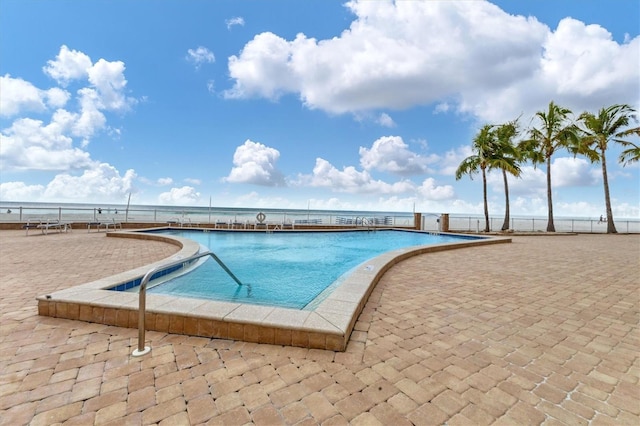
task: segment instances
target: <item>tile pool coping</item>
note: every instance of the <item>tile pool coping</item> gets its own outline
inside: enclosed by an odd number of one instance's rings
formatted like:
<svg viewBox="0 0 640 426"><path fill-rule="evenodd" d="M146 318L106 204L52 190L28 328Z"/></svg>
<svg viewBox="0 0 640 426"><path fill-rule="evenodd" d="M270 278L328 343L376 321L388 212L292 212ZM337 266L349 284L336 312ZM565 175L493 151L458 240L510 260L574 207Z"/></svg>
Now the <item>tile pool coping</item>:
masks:
<svg viewBox="0 0 640 426"><path fill-rule="evenodd" d="M463 241L425 246L416 246L390 251L361 263L323 300L310 310L299 310L287 308L208 300L146 293L146 330L232 340L338 351L345 351L352 330L369 297L382 275L392 266L405 259L419 254L499 243L510 243L512 238L489 236L475 238L465 234L441 233L445 235L465 237ZM187 238L134 231L107 232L107 237L133 238L162 241L179 246L180 250L172 256L144 266L77 286L37 297L39 315L91 322L122 327L138 328L138 293L109 290L119 285L139 279L150 270L196 254L200 249L200 244ZM293 231L283 230L277 232L323 232L319 231ZM210 232L230 232L225 230L206 230ZM237 232L262 232L258 231L232 231Z"/></svg>

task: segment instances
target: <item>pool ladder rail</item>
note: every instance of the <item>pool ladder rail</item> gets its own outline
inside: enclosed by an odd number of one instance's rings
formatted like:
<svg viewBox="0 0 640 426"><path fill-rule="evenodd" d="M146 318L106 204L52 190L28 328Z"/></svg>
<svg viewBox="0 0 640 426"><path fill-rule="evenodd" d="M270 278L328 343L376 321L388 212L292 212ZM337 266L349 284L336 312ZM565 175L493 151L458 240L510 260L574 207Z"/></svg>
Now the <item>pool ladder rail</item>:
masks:
<svg viewBox="0 0 640 426"><path fill-rule="evenodd" d="M359 220L362 227L366 226L368 231L374 231L375 233L376 229L375 224L372 224L369 218L363 216L359 216L355 218L355 223L356 229L358 226Z"/></svg>
<svg viewBox="0 0 640 426"><path fill-rule="evenodd" d="M192 261L207 256L211 256L236 283L240 286L245 286L218 257L217 255L212 252L207 250L196 254L186 258L179 259L170 263L157 266L148 271L142 278L139 288L139 307L138 330L138 347L131 353L135 357L142 356L150 352L150 347L145 346L146 304L146 292L147 286L152 277L158 272L181 264L187 265ZM250 289L250 285L246 284Z"/></svg>

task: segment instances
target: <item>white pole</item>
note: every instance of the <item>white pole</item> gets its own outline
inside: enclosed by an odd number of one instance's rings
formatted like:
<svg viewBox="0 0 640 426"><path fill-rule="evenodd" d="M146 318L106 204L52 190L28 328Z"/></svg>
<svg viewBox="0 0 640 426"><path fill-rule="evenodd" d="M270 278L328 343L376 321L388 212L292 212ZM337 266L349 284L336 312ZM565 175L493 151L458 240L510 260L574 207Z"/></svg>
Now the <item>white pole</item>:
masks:
<svg viewBox="0 0 640 426"><path fill-rule="evenodd" d="M128 222L128 216L130 201L131 197L131 193L130 191L128 198L127 207L126 209L125 222Z"/></svg>

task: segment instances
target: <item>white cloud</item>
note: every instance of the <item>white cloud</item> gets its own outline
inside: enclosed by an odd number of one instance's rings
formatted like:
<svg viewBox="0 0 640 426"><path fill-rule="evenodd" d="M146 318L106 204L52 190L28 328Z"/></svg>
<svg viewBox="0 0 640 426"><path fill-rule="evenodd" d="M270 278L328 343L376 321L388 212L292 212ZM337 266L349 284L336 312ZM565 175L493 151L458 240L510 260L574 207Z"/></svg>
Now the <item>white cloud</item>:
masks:
<svg viewBox="0 0 640 426"><path fill-rule="evenodd" d="M73 136L84 138L86 140L90 139L94 134L100 130L104 129L106 122L106 118L100 109L100 101L98 93L94 89L88 88L83 88L78 91L79 96L78 101L80 105L80 112L76 114L69 114L75 119L70 133Z"/></svg>
<svg viewBox="0 0 640 426"><path fill-rule="evenodd" d="M278 99L282 94L298 90L298 84L299 76L290 70L292 65L288 63L292 54L292 47L286 40L271 33L267 32L256 35L253 40L246 44L241 53L240 57L234 56L229 57L229 70L231 77L236 80L233 88L224 92L225 98L244 98L254 96L259 96L274 100ZM305 44L307 39L300 35L300 43ZM291 43L297 45L298 39Z"/></svg>
<svg viewBox="0 0 640 426"><path fill-rule="evenodd" d="M5 182L0 184L0 200L13 201L31 201L40 199L41 196L45 188L43 185L28 185L23 182Z"/></svg>
<svg viewBox="0 0 640 426"><path fill-rule="evenodd" d="M464 145L452 150L447 151L444 156L444 157L439 160L440 168L439 173L443 175L450 176L454 176L457 169L462 161L473 154L472 149L470 145Z"/></svg>
<svg viewBox="0 0 640 426"><path fill-rule="evenodd" d="M203 182L199 179L195 178L186 178L185 181L186 182L192 185L199 185Z"/></svg>
<svg viewBox="0 0 640 426"><path fill-rule="evenodd" d="M71 138L65 134L69 132L69 115L60 113L55 117L58 119L45 126L42 121L25 118L14 121L11 127L2 132L2 143L0 147L0 165L3 170L65 170L89 167L93 164L88 152L73 146Z"/></svg>
<svg viewBox="0 0 640 426"><path fill-rule="evenodd" d="M421 195L422 199L429 200L434 200L439 201L452 199L455 195L455 191L451 185L445 185L437 186L434 178L428 178L423 181L420 187L417 188L417 193Z"/></svg>
<svg viewBox="0 0 640 426"><path fill-rule="evenodd" d="M454 109L493 122L512 120L521 114L534 112L551 99L576 110L591 108L618 102L639 103L640 83L640 36L621 44L616 43L608 32L596 25L587 25L570 18L563 19L554 32L534 18L510 15L488 2L421 2L355 1L346 4L356 17L350 27L334 38L319 40L299 34L291 41L269 32L259 34L246 44L240 53L229 58L229 73L235 84L224 94L231 98L262 97L274 100L285 94L297 94L307 107L321 109L333 113L356 113L369 110L412 107L437 102L437 113Z"/></svg>
<svg viewBox="0 0 640 426"><path fill-rule="evenodd" d="M161 193L158 197L158 201L160 204L177 205L192 205L196 204L200 199L200 193L196 191L193 187L188 186L184 186L180 188L171 188L171 190L167 192Z"/></svg>
<svg viewBox="0 0 640 426"><path fill-rule="evenodd" d="M171 185L173 183L173 179L169 177L165 177L167 178L160 178L157 180L157 184L163 186Z"/></svg>
<svg viewBox="0 0 640 426"><path fill-rule="evenodd" d="M274 98L289 92L299 92L302 99L311 108L318 108L337 113L383 108L403 108L432 102L478 84L497 86L530 73L535 64L540 47L546 35L545 27L534 20L510 16L488 2L379 2L353 1L346 4L357 17L339 37L318 41L299 33L293 41L287 41L271 33L260 34L246 44L239 56L230 57L229 70L236 83L231 93L241 97L258 96Z"/></svg>
<svg viewBox="0 0 640 426"><path fill-rule="evenodd" d="M89 56L81 52L74 50L70 50L66 45L62 45L59 52L55 60L49 60L43 70L46 74L55 79L58 83L64 87L72 80L83 79L88 77L89 70L92 66L92 62Z"/></svg>
<svg viewBox="0 0 640 426"><path fill-rule="evenodd" d="M133 182L136 177L135 171L130 169L126 171L124 175L121 175L116 168L106 163L101 163L89 168L85 169L81 175L59 174L47 185L40 201L60 201L62 200L84 202L103 202L107 200L122 200L133 190Z"/></svg>
<svg viewBox="0 0 640 426"><path fill-rule="evenodd" d="M76 91L78 108L75 112L64 108L71 96L67 90L57 87L44 90L35 87L32 83L6 75L1 77L2 91L2 111L17 117L8 128L1 130L2 142L0 146L0 166L5 170L49 170L62 171L96 167L98 163L92 160L85 149L95 134L107 128L107 120L104 111L126 112L138 101L125 95L127 81L124 77L124 63L117 61L111 62L101 59L94 65L88 56L81 52L69 49L63 44L55 60L50 60L42 70L64 87L72 81L80 86ZM30 112L50 115L50 120L26 117ZM112 129L114 134L119 134L118 130Z"/></svg>
<svg viewBox="0 0 640 426"><path fill-rule="evenodd" d="M127 81L124 76L125 64L120 61L115 61L111 62L101 59L88 69L88 80L97 92L96 98L98 103L97 107L104 110L121 112L128 111L132 104L137 103L134 99L126 97L125 92Z"/></svg>
<svg viewBox="0 0 640 426"><path fill-rule="evenodd" d="M386 113L381 113L378 117L376 121L379 124L384 127L390 127L388 128L396 127L396 124L392 118Z"/></svg>
<svg viewBox="0 0 640 426"><path fill-rule="evenodd" d="M411 181L405 180L400 181L390 184L380 180L374 180L366 170L358 171L352 166L345 167L340 171L327 161L318 157L311 176L300 176L300 184L307 185L314 187L324 187L336 192L341 192L365 194L398 194L410 192L415 190L415 186Z"/></svg>
<svg viewBox="0 0 640 426"><path fill-rule="evenodd" d="M215 63L215 57L213 53L207 47L200 46L195 49L188 49L187 56L187 60L194 63L197 69L204 63Z"/></svg>
<svg viewBox="0 0 640 426"><path fill-rule="evenodd" d="M18 113L22 110L33 111L39 112L45 110L45 106L42 94L42 92L30 83L21 79L12 78L7 74L0 77L0 90L2 94L0 97L0 116L9 117Z"/></svg>
<svg viewBox="0 0 640 426"><path fill-rule="evenodd" d="M225 20L226 25L229 30L234 26L238 25L240 26L244 26L245 22L243 17L235 17Z"/></svg>
<svg viewBox="0 0 640 426"><path fill-rule="evenodd" d="M375 170L392 173L403 176L422 174L428 172L428 164L438 160L436 156L427 157L411 152L400 136L386 136L380 138L373 143L371 149L360 147L359 151L360 157L360 164L366 170Z"/></svg>
<svg viewBox="0 0 640 426"><path fill-rule="evenodd" d="M39 89L29 82L19 78L12 78L8 73L4 76L0 76L0 103L0 116L7 117L15 116L24 112L43 112L50 108L56 108L64 106L68 100L70 96L68 92L57 87L46 90Z"/></svg>
<svg viewBox="0 0 640 426"><path fill-rule="evenodd" d="M234 166L231 171L228 177L224 178L224 181L232 183L247 183L265 186L285 186L285 181L281 172L277 169L276 164L280 156L280 154L278 150L250 140L246 140L244 144L237 147L233 159Z"/></svg>
<svg viewBox="0 0 640 426"><path fill-rule="evenodd" d="M552 186L557 188L564 187L594 186L599 182L601 174L601 170L592 168L589 162L583 158L563 157L553 159L551 171L552 173Z"/></svg>
<svg viewBox="0 0 640 426"><path fill-rule="evenodd" d="M546 197L546 173L544 169L538 168L528 165L523 165L521 168L521 174L519 178L508 175L509 190L510 195L528 197ZM504 193L504 183L501 171L493 171L487 174L487 181L493 190L499 193ZM554 172L552 165L552 173Z"/></svg>
<svg viewBox="0 0 640 426"><path fill-rule="evenodd" d="M588 161L582 158L564 157L553 158L551 167L552 187L554 191L561 188L570 188L601 185L601 172L597 167L593 167ZM534 167L530 165L522 165L519 179L508 174L509 189L510 194L517 196L546 198L547 189L546 184L546 166ZM504 183L502 173L498 171L492 171L487 174L487 181L494 192L504 193Z"/></svg>

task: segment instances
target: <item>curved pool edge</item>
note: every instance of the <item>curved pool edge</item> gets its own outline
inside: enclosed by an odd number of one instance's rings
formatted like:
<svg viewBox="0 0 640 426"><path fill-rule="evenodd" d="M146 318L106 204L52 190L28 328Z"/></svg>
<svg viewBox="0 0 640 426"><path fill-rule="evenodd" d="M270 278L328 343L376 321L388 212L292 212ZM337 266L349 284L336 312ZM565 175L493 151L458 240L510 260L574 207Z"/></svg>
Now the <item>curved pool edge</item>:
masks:
<svg viewBox="0 0 640 426"><path fill-rule="evenodd" d="M491 244L512 242L510 237L473 237L464 234L466 241L425 246L417 246L391 251L368 260L359 265L324 299L313 310L302 310L153 294L146 294L146 330L232 340L338 351L346 350L350 335L373 290L381 278L392 266L410 257L427 253ZM152 268L168 264L177 259L188 257L198 252L200 244L187 238L131 231L108 232L107 237L137 238L164 241L181 247L178 253L156 262L118 274L49 294L37 298L39 315L91 322L130 328L138 328L138 293L107 290L123 283L140 278ZM449 232L443 235L457 235Z"/></svg>

